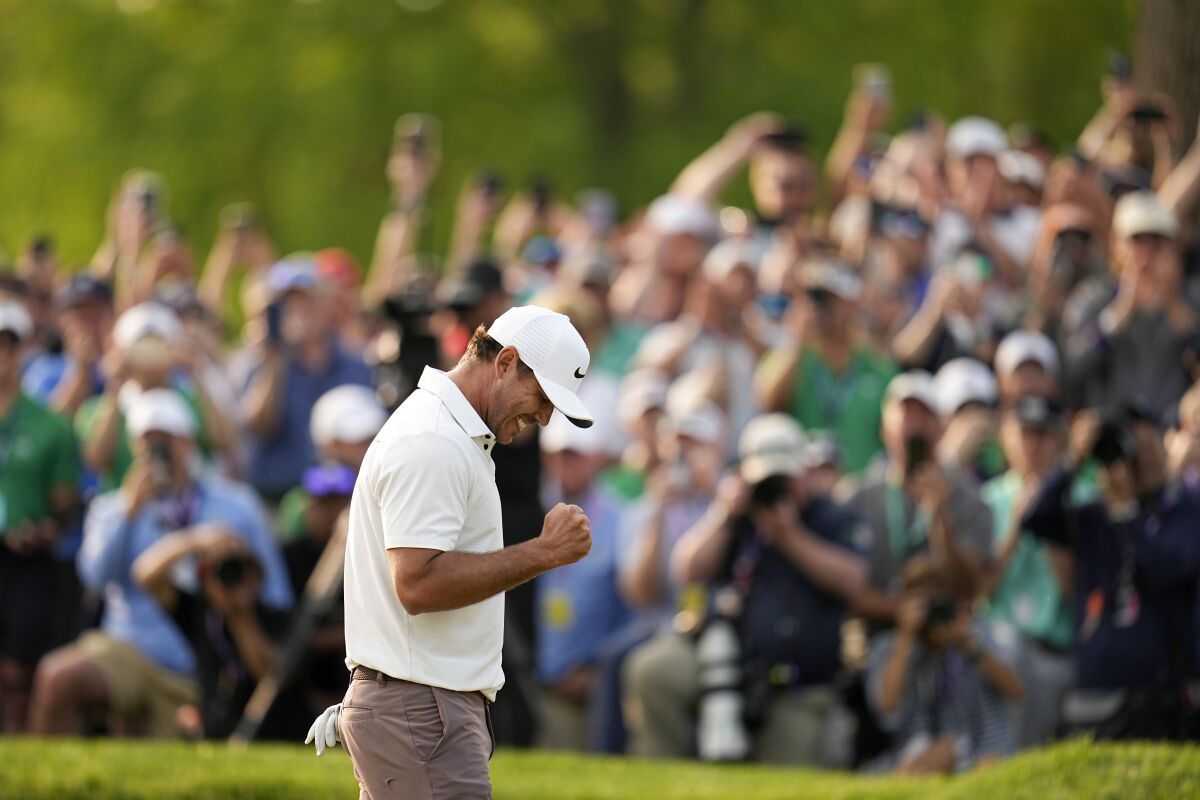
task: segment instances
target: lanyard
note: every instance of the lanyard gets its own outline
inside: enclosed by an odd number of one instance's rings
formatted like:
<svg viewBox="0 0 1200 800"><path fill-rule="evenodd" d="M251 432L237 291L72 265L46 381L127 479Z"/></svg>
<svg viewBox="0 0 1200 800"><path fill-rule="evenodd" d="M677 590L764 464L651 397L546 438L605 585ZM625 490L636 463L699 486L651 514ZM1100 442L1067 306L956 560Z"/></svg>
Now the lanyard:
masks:
<svg viewBox="0 0 1200 800"><path fill-rule="evenodd" d="M918 509L911 523L907 520L904 497L899 487L888 480L885 484L885 512L891 553L895 562L903 563L910 552L922 545L927 539L931 521L930 516L922 509Z"/></svg>

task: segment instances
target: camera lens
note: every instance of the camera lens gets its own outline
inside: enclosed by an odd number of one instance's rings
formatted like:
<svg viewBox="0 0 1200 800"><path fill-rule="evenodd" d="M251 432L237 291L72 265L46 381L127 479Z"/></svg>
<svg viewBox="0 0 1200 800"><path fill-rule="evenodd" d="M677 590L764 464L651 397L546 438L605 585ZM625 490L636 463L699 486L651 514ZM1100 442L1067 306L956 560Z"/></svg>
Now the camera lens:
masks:
<svg viewBox="0 0 1200 800"><path fill-rule="evenodd" d="M227 558L218 564L215 571L216 576L223 586L228 587L233 587L239 585L244 580L246 572L246 564L242 558Z"/></svg>

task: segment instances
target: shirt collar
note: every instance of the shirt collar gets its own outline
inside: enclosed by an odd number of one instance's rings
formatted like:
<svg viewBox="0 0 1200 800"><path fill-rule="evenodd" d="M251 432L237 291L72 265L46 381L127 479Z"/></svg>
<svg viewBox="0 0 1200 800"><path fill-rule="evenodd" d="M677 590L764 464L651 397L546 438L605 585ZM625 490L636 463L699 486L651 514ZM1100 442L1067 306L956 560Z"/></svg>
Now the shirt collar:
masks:
<svg viewBox="0 0 1200 800"><path fill-rule="evenodd" d="M426 366L418 383L418 388L428 391L438 397L464 432L486 451L490 451L495 443L495 437L486 424L455 383L441 370Z"/></svg>

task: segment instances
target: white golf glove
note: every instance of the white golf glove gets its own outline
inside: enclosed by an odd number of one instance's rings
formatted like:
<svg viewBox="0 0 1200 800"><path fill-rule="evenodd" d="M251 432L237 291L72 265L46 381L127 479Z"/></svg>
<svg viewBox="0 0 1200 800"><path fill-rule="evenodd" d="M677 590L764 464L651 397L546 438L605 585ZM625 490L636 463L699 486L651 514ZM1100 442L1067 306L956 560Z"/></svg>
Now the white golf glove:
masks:
<svg viewBox="0 0 1200 800"><path fill-rule="evenodd" d="M338 734L338 717L343 704L339 703L328 708L318 716L311 726L305 740L305 744L314 743L317 756L322 756L327 747L331 748L340 742Z"/></svg>

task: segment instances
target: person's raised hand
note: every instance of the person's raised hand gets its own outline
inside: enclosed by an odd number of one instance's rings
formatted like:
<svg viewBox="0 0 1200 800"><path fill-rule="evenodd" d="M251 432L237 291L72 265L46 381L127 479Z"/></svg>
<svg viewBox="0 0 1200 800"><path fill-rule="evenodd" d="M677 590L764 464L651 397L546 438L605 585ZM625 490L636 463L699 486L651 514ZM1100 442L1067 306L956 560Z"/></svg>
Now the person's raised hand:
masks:
<svg viewBox="0 0 1200 800"><path fill-rule="evenodd" d="M937 515L948 505L951 493L950 484L941 466L934 461L927 461L917 466L908 480L910 490L917 504L931 515Z"/></svg>
<svg viewBox="0 0 1200 800"><path fill-rule="evenodd" d="M728 516L737 516L746 510L750 487L738 472L733 472L724 476L718 484L715 501L719 508Z"/></svg>
<svg viewBox="0 0 1200 800"><path fill-rule="evenodd" d="M1101 421L1099 411L1095 409L1084 409L1075 414L1070 425L1068 448L1068 455L1071 467L1077 469L1089 458L1098 435Z"/></svg>
<svg viewBox="0 0 1200 800"><path fill-rule="evenodd" d="M913 594L904 596L899 602L896 614L897 626L901 632L911 635L916 634L924 625L928 610L928 601L924 596Z"/></svg>
<svg viewBox="0 0 1200 800"><path fill-rule="evenodd" d="M785 125L783 118L776 112L754 112L738 121L731 126L726 135L726 140L733 142L745 149L747 154L766 137L783 129Z"/></svg>
<svg viewBox="0 0 1200 800"><path fill-rule="evenodd" d="M586 556L591 547L590 523L582 509L578 506L559 503L553 507L546 516L541 534L538 540L553 566L562 566L576 562Z"/></svg>
<svg viewBox="0 0 1200 800"><path fill-rule="evenodd" d="M147 502L158 494L162 489L159 478L155 474L148 461L142 458L136 458L127 472L122 482L121 489L122 496L126 504L127 514L130 517L136 516L145 506Z"/></svg>
<svg viewBox="0 0 1200 800"><path fill-rule="evenodd" d="M766 541L772 544L778 544L796 531L799 514L797 499L789 493L777 502L767 507L756 509L750 513L755 526Z"/></svg>

